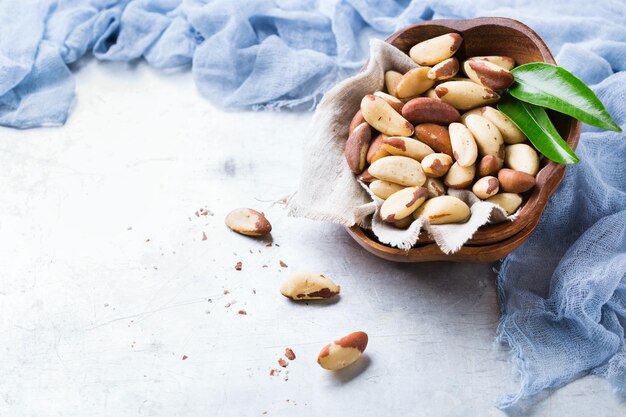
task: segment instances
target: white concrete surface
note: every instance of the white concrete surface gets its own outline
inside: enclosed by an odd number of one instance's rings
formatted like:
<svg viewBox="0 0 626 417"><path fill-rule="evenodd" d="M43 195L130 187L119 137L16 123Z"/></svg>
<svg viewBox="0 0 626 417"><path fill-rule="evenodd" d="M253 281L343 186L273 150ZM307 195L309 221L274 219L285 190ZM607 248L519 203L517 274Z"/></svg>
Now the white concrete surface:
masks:
<svg viewBox="0 0 626 417"><path fill-rule="evenodd" d="M491 266L443 264L399 265L376 259L362 250L338 226L288 218L279 200L293 192L298 184L301 146L310 117L309 113L223 113L197 95L190 73L163 75L145 67L88 62L77 69L77 102L66 127L23 131L0 130L0 416L185 416L341 416L503 416L494 406L498 398L517 389L516 377L508 361L508 351L492 342L499 315ZM604 380L589 377L563 388L534 406L533 416L625 416L625 408ZM278 293L279 282L295 270L322 271L344 287L340 301L329 304L293 304ZM355 366L334 374L318 368L314 358L325 343L356 329L371 335L366 357ZM264 210L274 227L272 238L275 245L230 233L222 223L226 212L242 205ZM269 376L287 346L298 355L279 376ZM215 214L197 217L194 213L203 206ZM243 271L234 270L236 261L243 261Z"/></svg>

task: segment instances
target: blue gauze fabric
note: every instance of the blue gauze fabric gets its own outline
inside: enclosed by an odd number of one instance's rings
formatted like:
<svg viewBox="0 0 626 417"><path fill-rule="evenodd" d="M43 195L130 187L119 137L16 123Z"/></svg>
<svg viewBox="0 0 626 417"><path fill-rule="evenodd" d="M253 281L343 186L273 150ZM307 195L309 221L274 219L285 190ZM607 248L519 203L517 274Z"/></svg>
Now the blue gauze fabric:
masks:
<svg viewBox="0 0 626 417"><path fill-rule="evenodd" d="M480 16L502 16L520 19L538 32L556 56L557 62L590 84L623 129L626 125L626 4L622 0L548 2L503 0L462 2L450 0L339 0L319 6L312 0L67 0L45 2L34 0L0 0L0 124L21 128L64 124L73 100L74 84L68 66L90 51L99 60L126 61L142 58L151 66L168 70L191 67L198 89L214 103L225 108L311 108L329 87L359 69L366 57L363 39L370 35L381 37L409 24L431 18L470 18ZM619 390L626 391L626 354L624 336L626 321L626 164L626 136L585 127L577 151L582 163L569 168L562 184L551 200L538 226L527 242L504 260L497 278L502 314L497 338L511 347L521 378L521 391L500 401L501 408L511 407L548 388L557 387L588 373L603 375Z"/></svg>

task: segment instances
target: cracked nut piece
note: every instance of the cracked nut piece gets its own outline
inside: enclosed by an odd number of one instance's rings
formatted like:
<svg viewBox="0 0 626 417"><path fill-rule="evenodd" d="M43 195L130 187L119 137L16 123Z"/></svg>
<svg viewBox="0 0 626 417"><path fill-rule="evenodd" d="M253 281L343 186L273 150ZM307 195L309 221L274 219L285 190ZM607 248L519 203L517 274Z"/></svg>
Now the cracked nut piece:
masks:
<svg viewBox="0 0 626 417"><path fill-rule="evenodd" d="M380 216L383 221L388 222L394 222L405 218L411 215L428 197L428 190L424 187L409 187L396 192L388 197L381 206L380 211Z"/></svg>
<svg viewBox="0 0 626 417"><path fill-rule="evenodd" d="M281 294L294 300L301 300L324 299L332 298L340 293L340 287L331 280L322 274L307 272L300 272L293 275L283 282L280 289Z"/></svg>
<svg viewBox="0 0 626 417"><path fill-rule="evenodd" d="M368 342L368 335L364 332L358 331L349 334L325 346L319 353L317 361L322 368L329 370L338 370L349 366L360 358L367 346Z"/></svg>
<svg viewBox="0 0 626 417"><path fill-rule="evenodd" d="M243 235L254 236L262 236L268 234L272 229L271 225L264 215L264 214L249 208L239 208L230 212L225 219L225 224L232 230Z"/></svg>
<svg viewBox="0 0 626 417"><path fill-rule="evenodd" d="M364 118L373 128L386 135L391 136L410 136L413 132L413 126L403 117L389 104L382 98L371 94L365 96L361 102L361 110Z"/></svg>

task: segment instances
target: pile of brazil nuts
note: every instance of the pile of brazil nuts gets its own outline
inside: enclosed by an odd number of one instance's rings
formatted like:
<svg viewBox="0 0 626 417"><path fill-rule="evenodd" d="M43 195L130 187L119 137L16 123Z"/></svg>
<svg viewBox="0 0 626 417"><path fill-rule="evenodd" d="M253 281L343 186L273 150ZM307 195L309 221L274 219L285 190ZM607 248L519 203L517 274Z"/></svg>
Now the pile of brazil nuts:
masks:
<svg viewBox="0 0 626 417"><path fill-rule="evenodd" d="M413 220L423 216L432 224L464 223L472 215L469 206L460 199L448 194L448 189L468 189L480 199L498 205L510 216L522 205L522 194L532 189L539 169L539 155L516 125L492 105L500 99L499 92L509 87L515 80L510 70L516 65L512 58L504 56L471 56L461 63L455 55L464 40L459 34L449 33L418 43L411 48L409 55L418 66L404 74L391 70L384 74L385 91L377 91L362 98L360 108L350 123L345 155L348 165L361 181L368 183L371 193L384 200L379 210L381 219L399 228L407 228ZM461 67L465 76L459 73Z"/></svg>

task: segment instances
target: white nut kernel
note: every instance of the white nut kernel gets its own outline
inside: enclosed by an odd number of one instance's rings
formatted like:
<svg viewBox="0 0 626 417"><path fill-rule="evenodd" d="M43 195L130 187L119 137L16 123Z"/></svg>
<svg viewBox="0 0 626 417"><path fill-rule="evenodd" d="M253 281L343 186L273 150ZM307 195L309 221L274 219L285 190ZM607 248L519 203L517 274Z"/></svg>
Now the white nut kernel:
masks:
<svg viewBox="0 0 626 417"><path fill-rule="evenodd" d="M391 195L405 188L404 186L393 183L387 181L379 180L375 180L369 184L369 188L372 193L378 197L384 200L388 198Z"/></svg>
<svg viewBox="0 0 626 417"><path fill-rule="evenodd" d="M422 187L408 187L410 188L405 188L389 196L383 203L380 209L380 216L383 221L388 222L394 222L410 216L428 197L428 192L426 188Z"/></svg>
<svg viewBox="0 0 626 417"><path fill-rule="evenodd" d="M466 167L472 165L476 162L478 154L478 150L476 142L470 131L462 123L451 123L449 126L449 135L454 158L459 165Z"/></svg>
<svg viewBox="0 0 626 417"><path fill-rule="evenodd" d="M472 190L475 195L479 198L483 200L493 196L498 193L499 189L499 182L497 178L492 176L488 176L480 178L473 186Z"/></svg>
<svg viewBox="0 0 626 417"><path fill-rule="evenodd" d="M451 196L445 195L438 197L432 198L428 200L417 210L413 214L414 218L424 217L433 225L455 223L464 223L470 217L471 211L468 205L458 198Z"/></svg>
<svg viewBox="0 0 626 417"><path fill-rule="evenodd" d="M368 169L369 173L378 179L410 187L423 185L427 180L420 163L416 160L408 157L400 156L387 156L375 161Z"/></svg>
<svg viewBox="0 0 626 417"><path fill-rule="evenodd" d="M390 105L383 99L374 95L366 95L361 102L361 111L364 118L373 128L386 135L393 136L410 136L413 132L413 126L405 119Z"/></svg>
<svg viewBox="0 0 626 417"><path fill-rule="evenodd" d="M524 172L536 177L539 170L539 157L536 151L530 146L526 144L516 144L505 147L505 156L504 158L506 166L514 170Z"/></svg>
<svg viewBox="0 0 626 417"><path fill-rule="evenodd" d="M512 215L520 206L522 202L522 198L519 194L511 193L501 193L484 200L487 202L495 204L499 206L506 211L508 215Z"/></svg>
<svg viewBox="0 0 626 417"><path fill-rule="evenodd" d="M325 346L319 353L317 361L322 368L329 370L338 370L347 367L359 359L368 345L368 336L365 332L359 331L352 333Z"/></svg>

